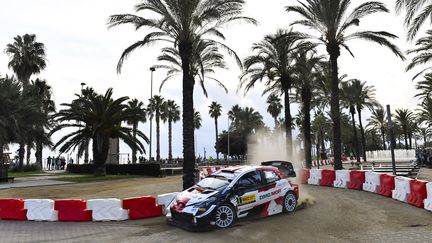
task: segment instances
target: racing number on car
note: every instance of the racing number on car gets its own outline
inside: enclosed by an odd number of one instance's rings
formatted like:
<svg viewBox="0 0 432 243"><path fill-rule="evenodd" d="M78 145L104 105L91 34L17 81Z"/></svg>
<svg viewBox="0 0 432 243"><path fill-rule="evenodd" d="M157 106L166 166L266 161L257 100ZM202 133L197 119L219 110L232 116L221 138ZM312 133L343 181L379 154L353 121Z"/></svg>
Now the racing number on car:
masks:
<svg viewBox="0 0 432 243"><path fill-rule="evenodd" d="M252 195L241 196L243 197L238 197L237 200L238 205L244 205L256 202L256 195L254 194L250 194Z"/></svg>

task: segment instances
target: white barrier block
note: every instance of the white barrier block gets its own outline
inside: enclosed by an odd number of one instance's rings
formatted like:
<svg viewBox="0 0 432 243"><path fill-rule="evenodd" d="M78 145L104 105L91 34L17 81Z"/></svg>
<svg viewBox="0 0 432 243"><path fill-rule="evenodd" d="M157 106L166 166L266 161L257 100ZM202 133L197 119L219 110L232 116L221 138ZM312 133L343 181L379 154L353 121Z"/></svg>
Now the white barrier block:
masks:
<svg viewBox="0 0 432 243"><path fill-rule="evenodd" d="M408 195L410 192L410 181L411 179L406 177L396 176L395 179L395 188L396 189L392 190L392 198L406 203L407 201Z"/></svg>
<svg viewBox="0 0 432 243"><path fill-rule="evenodd" d="M334 184L334 187L343 188L347 188L350 180L350 172L347 170L337 170L336 173L336 178L333 184Z"/></svg>
<svg viewBox="0 0 432 243"><path fill-rule="evenodd" d="M27 220L42 221L57 221L58 219L58 212L54 210L54 201L49 199L28 199L24 201L24 208L27 209Z"/></svg>
<svg viewBox="0 0 432 243"><path fill-rule="evenodd" d="M163 206L163 213L165 214L167 213L166 210L168 206L175 198L179 192L172 192L174 193L170 193L162 194L157 196L157 204Z"/></svg>
<svg viewBox="0 0 432 243"><path fill-rule="evenodd" d="M308 180L308 184L313 185L319 185L319 182L322 177L322 169L311 169L310 172L310 176Z"/></svg>
<svg viewBox="0 0 432 243"><path fill-rule="evenodd" d="M427 197L424 201L424 209L431 211L432 211L432 182L430 182L426 184L427 192Z"/></svg>
<svg viewBox="0 0 432 243"><path fill-rule="evenodd" d="M93 199L87 201L87 209L92 210L92 216L94 221L113 221L128 220L128 210L123 209L121 200L117 199Z"/></svg>
<svg viewBox="0 0 432 243"><path fill-rule="evenodd" d="M377 192L377 189L380 184L380 174L372 171L367 171L365 174L365 183L363 183L363 190L375 193Z"/></svg>

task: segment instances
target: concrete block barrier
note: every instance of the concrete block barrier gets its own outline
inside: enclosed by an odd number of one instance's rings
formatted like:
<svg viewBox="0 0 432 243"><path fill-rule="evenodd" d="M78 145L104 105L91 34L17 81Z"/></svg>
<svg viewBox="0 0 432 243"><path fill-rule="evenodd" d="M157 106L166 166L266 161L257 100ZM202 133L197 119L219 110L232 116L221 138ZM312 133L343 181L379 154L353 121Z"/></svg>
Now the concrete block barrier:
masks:
<svg viewBox="0 0 432 243"><path fill-rule="evenodd" d="M92 219L95 221L120 221L128 219L128 210L122 209L122 201L118 199L93 199L87 201L87 209L92 210Z"/></svg>
<svg viewBox="0 0 432 243"><path fill-rule="evenodd" d="M392 192L395 188L395 179L394 181L395 176L393 175L385 174L381 174L380 179L380 186L378 186L378 188L377 193L381 195L386 197L390 197L392 196Z"/></svg>
<svg viewBox="0 0 432 243"><path fill-rule="evenodd" d="M152 217L161 216L162 214L162 206L158 205L156 205L156 199L153 197L148 196L144 197L128 198L123 200L123 208L129 210L129 219L139 219Z"/></svg>
<svg viewBox="0 0 432 243"><path fill-rule="evenodd" d="M322 177L322 169L311 169L310 172L310 176L308 180L308 184L313 185L320 185L320 181Z"/></svg>
<svg viewBox="0 0 432 243"><path fill-rule="evenodd" d="M333 186L339 188L347 188L350 180L350 172L347 170L337 170L336 172L336 176L334 181Z"/></svg>
<svg viewBox="0 0 432 243"><path fill-rule="evenodd" d="M427 197L424 201L424 209L431 211L432 211L432 182L428 182L426 185L427 193Z"/></svg>
<svg viewBox="0 0 432 243"><path fill-rule="evenodd" d="M92 212L91 210L87 210L86 200L77 200L75 199L71 200L65 199L67 200L55 200L54 207L58 212L58 220L61 221L74 221L79 222L92 221Z"/></svg>
<svg viewBox="0 0 432 243"><path fill-rule="evenodd" d="M28 220L39 221L57 221L58 219L58 213L54 208L54 200L48 199L28 199L24 201L24 207L27 211L27 218Z"/></svg>
<svg viewBox="0 0 432 243"><path fill-rule="evenodd" d="M336 178L336 174L334 170L322 170L322 177L320 181L320 185L322 186L333 187L333 184Z"/></svg>
<svg viewBox="0 0 432 243"><path fill-rule="evenodd" d="M348 188L350 189L357 190L361 190L363 185L364 182L365 184L365 171L356 171L352 170L354 171L350 171L350 180L348 184Z"/></svg>
<svg viewBox="0 0 432 243"><path fill-rule="evenodd" d="M0 199L0 219L5 220L27 220L27 211L24 207L24 200L22 199Z"/></svg>
<svg viewBox="0 0 432 243"><path fill-rule="evenodd" d="M377 190L380 185L380 179L381 175L378 173L372 171L368 171L366 172L365 173L365 183L363 183L363 190L375 193L377 193Z"/></svg>
<svg viewBox="0 0 432 243"><path fill-rule="evenodd" d="M408 197L408 203L412 205L420 208L424 208L424 201L427 197L427 191L426 187L427 181L417 180L411 180L410 183L410 193Z"/></svg>
<svg viewBox="0 0 432 243"><path fill-rule="evenodd" d="M410 193L410 183L411 179L406 177L397 176L394 178L395 182L395 188L392 192L392 198L406 203L407 201L408 196Z"/></svg>

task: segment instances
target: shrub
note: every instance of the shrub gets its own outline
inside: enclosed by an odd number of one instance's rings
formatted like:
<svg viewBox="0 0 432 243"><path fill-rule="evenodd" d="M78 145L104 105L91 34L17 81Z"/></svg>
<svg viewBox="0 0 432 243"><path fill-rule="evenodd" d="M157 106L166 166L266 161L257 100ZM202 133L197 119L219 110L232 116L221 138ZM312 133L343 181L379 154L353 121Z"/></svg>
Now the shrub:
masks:
<svg viewBox="0 0 432 243"><path fill-rule="evenodd" d="M41 168L39 164L33 163L35 164L23 165L23 171L26 172L37 171L41 171ZM19 168L20 167L16 166L12 168L10 168L10 171L15 172L20 172Z"/></svg>
<svg viewBox="0 0 432 243"><path fill-rule="evenodd" d="M106 164L106 173L113 175L119 174L128 175L136 175L157 176L161 175L160 164ZM71 173L82 174L92 174L94 169L94 164L83 164L79 165L73 164L67 165L67 171Z"/></svg>

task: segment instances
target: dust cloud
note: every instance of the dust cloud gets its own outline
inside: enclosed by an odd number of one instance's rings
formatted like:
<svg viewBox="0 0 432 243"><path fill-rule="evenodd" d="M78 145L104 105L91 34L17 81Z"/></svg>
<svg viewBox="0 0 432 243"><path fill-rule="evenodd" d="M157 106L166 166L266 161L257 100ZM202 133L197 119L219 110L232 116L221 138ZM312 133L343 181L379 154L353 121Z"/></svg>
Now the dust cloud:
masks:
<svg viewBox="0 0 432 243"><path fill-rule="evenodd" d="M264 161L279 160L291 162L293 165L297 174L297 178L289 178L295 183L299 184L300 196L298 203L298 209L302 209L315 203L315 198L310 195L307 191L306 188L299 183L301 171L304 167L304 156L295 145L293 148L293 154L288 154L287 147L288 147L285 135L285 132L279 131L258 130L255 134L249 136L248 141L247 153L248 163L251 165L260 165Z"/></svg>

